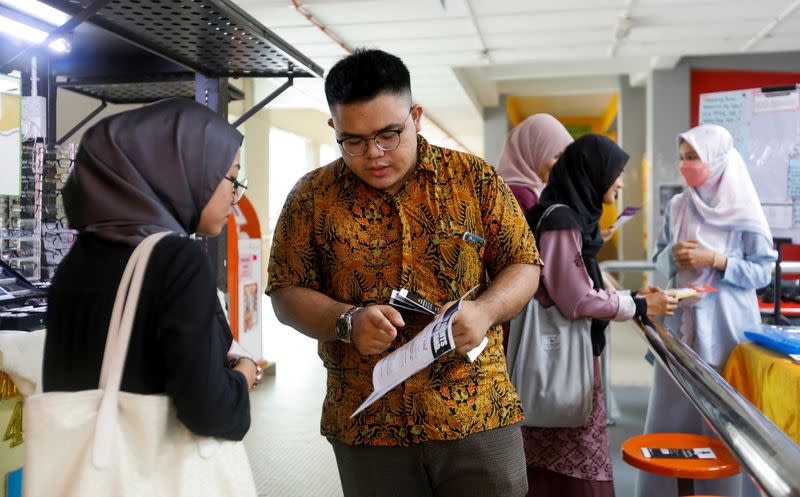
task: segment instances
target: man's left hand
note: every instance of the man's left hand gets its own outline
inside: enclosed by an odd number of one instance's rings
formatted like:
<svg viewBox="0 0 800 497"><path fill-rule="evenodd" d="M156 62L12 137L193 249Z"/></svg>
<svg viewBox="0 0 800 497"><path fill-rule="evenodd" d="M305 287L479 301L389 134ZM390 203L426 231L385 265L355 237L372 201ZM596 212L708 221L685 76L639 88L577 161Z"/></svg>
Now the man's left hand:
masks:
<svg viewBox="0 0 800 497"><path fill-rule="evenodd" d="M456 347L457 352L464 354L478 346L486 335L490 327L494 324L488 317L486 312L481 308L480 304L474 301L463 301L460 309L453 319L452 326L452 332ZM440 308L440 313L458 302L452 300Z"/></svg>

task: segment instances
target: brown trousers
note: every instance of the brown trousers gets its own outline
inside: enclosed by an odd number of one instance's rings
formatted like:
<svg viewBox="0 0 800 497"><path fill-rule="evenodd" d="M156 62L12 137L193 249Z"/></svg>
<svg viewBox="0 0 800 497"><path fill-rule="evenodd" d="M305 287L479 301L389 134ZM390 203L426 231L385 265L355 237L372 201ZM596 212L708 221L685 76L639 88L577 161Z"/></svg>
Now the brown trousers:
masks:
<svg viewBox="0 0 800 497"><path fill-rule="evenodd" d="M344 497L524 497L528 487L521 431L518 424L470 435L461 440L449 441L432 441L409 447L391 447L351 446L329 438L336 456Z"/></svg>

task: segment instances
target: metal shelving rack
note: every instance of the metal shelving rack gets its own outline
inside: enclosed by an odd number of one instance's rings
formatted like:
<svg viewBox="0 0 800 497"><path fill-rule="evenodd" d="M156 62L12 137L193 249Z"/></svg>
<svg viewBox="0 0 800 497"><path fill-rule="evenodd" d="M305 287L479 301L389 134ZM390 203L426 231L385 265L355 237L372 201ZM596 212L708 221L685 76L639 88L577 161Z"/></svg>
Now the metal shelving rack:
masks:
<svg viewBox="0 0 800 497"><path fill-rule="evenodd" d="M48 38L36 47L0 38L0 71L20 70L23 74L23 94L31 95L29 62L32 55L38 58L38 94L47 96L47 160L54 160L56 145L62 143L105 107L107 103L146 103L170 96L189 96L227 117L228 101L244 97L240 91L228 84L227 78L250 77L286 78L287 82L252 108L236 122L237 126L289 87L296 77L322 77L322 69L229 0L42 0L47 4L72 16L71 20L57 28L5 7L3 14L50 32ZM57 88L62 88L98 99L101 105L76 124L74 128L60 138L56 136ZM226 258L228 241L224 235L206 241L209 257L217 268L219 289L227 288ZM67 38L72 48L68 54L54 54L42 47L59 38Z"/></svg>

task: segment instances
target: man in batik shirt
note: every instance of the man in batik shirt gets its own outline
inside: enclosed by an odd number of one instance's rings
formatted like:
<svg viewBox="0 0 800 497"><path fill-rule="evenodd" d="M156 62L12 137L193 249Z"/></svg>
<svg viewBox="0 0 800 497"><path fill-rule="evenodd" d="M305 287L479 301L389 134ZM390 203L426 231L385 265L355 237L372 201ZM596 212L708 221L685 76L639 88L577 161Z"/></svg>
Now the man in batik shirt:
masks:
<svg viewBox="0 0 800 497"><path fill-rule="evenodd" d="M308 174L298 182L287 199L275 230L269 267L268 289L278 319L319 341L319 354L328 372L327 391L323 404L321 431L333 445L345 496L425 496L440 495L523 496L528 488L519 426L524 414L505 367L500 323L511 319L536 292L541 264L533 236L513 196L488 162L469 154L434 146L418 135L423 109L412 103L409 72L399 58L378 50L358 50L331 68L325 87L341 158ZM351 419L351 415L372 391L373 365L410 340L431 320L429 316L398 310L388 305L393 289L406 288L441 306L455 301L475 285L481 285L454 317L452 327L456 350L442 356ZM485 336L489 344L473 363L463 354L480 344Z"/></svg>

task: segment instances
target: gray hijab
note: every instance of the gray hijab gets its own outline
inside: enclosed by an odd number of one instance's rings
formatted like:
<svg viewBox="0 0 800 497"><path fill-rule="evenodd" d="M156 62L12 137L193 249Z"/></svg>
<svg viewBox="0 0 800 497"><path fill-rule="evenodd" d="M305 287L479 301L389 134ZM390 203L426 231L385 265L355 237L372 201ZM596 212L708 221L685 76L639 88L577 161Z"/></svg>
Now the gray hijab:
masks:
<svg viewBox="0 0 800 497"><path fill-rule="evenodd" d="M167 231L185 235L195 232L202 211L229 169L244 138L236 129L207 107L187 99L170 98L133 110L114 115L100 121L84 133L76 158L76 164L63 189L64 206L69 225L83 233L91 233L104 239L134 246L150 234Z"/></svg>

